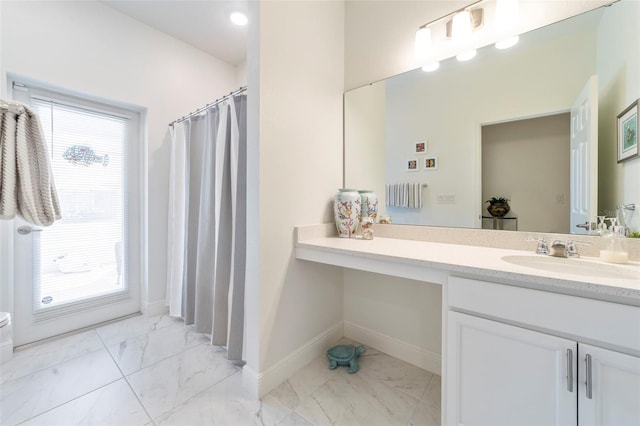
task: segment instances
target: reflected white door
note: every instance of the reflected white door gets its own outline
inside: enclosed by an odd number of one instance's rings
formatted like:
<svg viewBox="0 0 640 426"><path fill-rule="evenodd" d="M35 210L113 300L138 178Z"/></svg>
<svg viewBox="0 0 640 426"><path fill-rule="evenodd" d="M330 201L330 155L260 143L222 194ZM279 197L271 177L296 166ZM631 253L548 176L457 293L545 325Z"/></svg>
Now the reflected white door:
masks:
<svg viewBox="0 0 640 426"><path fill-rule="evenodd" d="M597 214L597 192L598 166L597 162L598 142L598 83L597 76L590 77L571 109L571 143L570 172L571 202L570 232L576 234L587 234L589 222L594 221Z"/></svg>
<svg viewBox="0 0 640 426"><path fill-rule="evenodd" d="M43 90L14 86L14 97L28 104L39 117L48 147L51 165L62 210L62 219L47 227L32 226L20 219L14 220L14 330L16 346L81 328L139 311L139 274L136 267L138 245L132 242L130 228L133 222L131 196L137 194L132 164L132 147L138 146L136 139L138 121L136 113Z"/></svg>

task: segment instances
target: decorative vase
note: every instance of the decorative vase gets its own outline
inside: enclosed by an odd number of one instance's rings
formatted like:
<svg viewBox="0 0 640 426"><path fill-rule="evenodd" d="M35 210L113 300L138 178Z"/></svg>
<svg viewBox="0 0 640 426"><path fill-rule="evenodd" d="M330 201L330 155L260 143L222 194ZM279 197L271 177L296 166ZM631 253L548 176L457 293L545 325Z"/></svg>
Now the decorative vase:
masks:
<svg viewBox="0 0 640 426"><path fill-rule="evenodd" d="M336 194L334 202L334 216L339 237L346 238L350 238L354 236L358 226L361 213L361 198L359 193L353 189L339 189L339 192Z"/></svg>
<svg viewBox="0 0 640 426"><path fill-rule="evenodd" d="M496 217L503 217L510 211L510 207L508 203L504 202L498 202L494 203L490 203L488 207L487 206L487 210L491 216Z"/></svg>
<svg viewBox="0 0 640 426"><path fill-rule="evenodd" d="M374 223L377 216L378 210L378 197L373 191L369 190L359 190L358 192L361 198L361 207L362 215L361 219L367 217L374 219Z"/></svg>

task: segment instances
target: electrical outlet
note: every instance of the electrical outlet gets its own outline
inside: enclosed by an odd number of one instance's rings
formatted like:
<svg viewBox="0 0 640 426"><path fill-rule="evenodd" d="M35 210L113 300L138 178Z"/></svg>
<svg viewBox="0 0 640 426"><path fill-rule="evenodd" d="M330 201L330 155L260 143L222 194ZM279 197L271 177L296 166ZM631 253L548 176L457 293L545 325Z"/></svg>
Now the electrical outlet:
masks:
<svg viewBox="0 0 640 426"><path fill-rule="evenodd" d="M456 202L456 198L454 194L444 194L440 195L437 195L436 200L437 204L455 204Z"/></svg>
<svg viewBox="0 0 640 426"><path fill-rule="evenodd" d="M565 204L565 195L563 194L556 194L556 204Z"/></svg>

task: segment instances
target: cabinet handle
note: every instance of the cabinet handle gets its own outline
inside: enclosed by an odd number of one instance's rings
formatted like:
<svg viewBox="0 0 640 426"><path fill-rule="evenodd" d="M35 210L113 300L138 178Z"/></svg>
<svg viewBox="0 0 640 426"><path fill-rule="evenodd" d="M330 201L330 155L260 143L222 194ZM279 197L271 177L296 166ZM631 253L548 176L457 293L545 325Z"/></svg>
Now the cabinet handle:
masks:
<svg viewBox="0 0 640 426"><path fill-rule="evenodd" d="M586 354L585 358L586 366L586 395L588 399L592 399L592 357L590 354Z"/></svg>
<svg viewBox="0 0 640 426"><path fill-rule="evenodd" d="M567 359L567 389L569 392L573 392L573 381L574 383L573 374L573 352L571 349L567 349L566 357Z"/></svg>

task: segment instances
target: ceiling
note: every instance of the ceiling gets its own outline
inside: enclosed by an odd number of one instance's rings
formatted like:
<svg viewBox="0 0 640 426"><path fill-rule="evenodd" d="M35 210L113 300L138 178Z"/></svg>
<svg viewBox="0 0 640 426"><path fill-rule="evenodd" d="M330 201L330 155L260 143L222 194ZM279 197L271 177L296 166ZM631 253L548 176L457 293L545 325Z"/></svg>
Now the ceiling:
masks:
<svg viewBox="0 0 640 426"><path fill-rule="evenodd" d="M103 3L143 23L212 55L225 62L236 65L245 61L247 47L247 26L241 27L232 24L229 19L229 15L235 11L248 12L248 0L102 0Z"/></svg>

